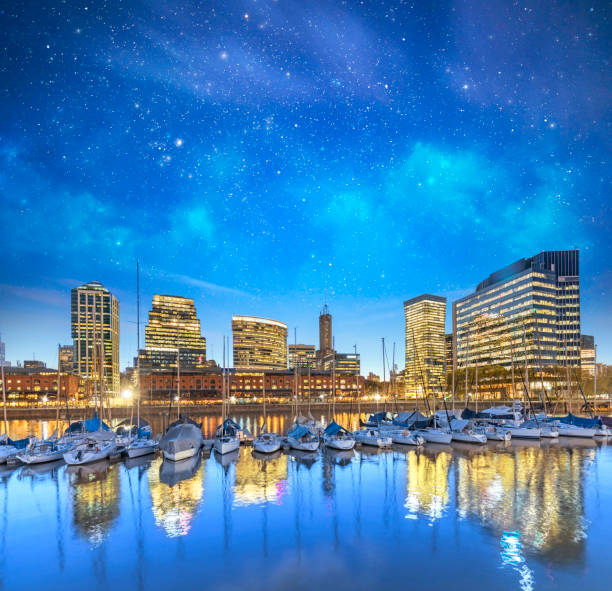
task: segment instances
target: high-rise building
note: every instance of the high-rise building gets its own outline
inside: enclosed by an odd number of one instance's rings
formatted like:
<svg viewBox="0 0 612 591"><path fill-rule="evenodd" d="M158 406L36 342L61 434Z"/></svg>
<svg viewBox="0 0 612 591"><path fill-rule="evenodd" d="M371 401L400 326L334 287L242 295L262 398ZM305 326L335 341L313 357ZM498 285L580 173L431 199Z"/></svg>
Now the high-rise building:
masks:
<svg viewBox="0 0 612 591"><path fill-rule="evenodd" d="M71 290L71 328L74 350L74 372L79 376L99 382L101 364L103 369L102 374L105 395L116 398L119 394L120 382L119 355L119 304L117 298L106 288L98 282L91 282Z"/></svg>
<svg viewBox="0 0 612 591"><path fill-rule="evenodd" d="M584 375L595 376L596 354L594 336L588 335L581 335L580 340L581 344L580 353L582 374Z"/></svg>
<svg viewBox="0 0 612 591"><path fill-rule="evenodd" d="M453 303L453 331L455 335L455 353L457 367L491 366L496 365L508 368L514 363L528 366L536 368L559 365L579 366L580 362L580 319L579 250L546 251L529 258L522 259L492 274L478 285L475 292Z"/></svg>
<svg viewBox="0 0 612 591"><path fill-rule="evenodd" d="M298 344L291 345L291 343L288 348L289 360L289 369L300 368L316 368L316 351L314 345Z"/></svg>
<svg viewBox="0 0 612 591"><path fill-rule="evenodd" d="M152 306L145 329L145 349L139 352L139 365L142 370L153 369L168 369L177 367L177 352L180 352L180 364L181 370L186 370L206 367L206 340L201 334L200 324L193 299L179 296L154 294Z"/></svg>
<svg viewBox="0 0 612 591"><path fill-rule="evenodd" d="M445 371L449 373L452 369L453 361L453 349L454 351L453 334L451 333L445 333Z"/></svg>
<svg viewBox="0 0 612 591"><path fill-rule="evenodd" d="M287 369L287 325L280 321L256 317L232 315L233 353L234 368L256 368Z"/></svg>
<svg viewBox="0 0 612 591"><path fill-rule="evenodd" d="M71 373L75 370L73 369L74 363L74 349L73 345L65 345L59 347L59 368L60 372L65 373Z"/></svg>
<svg viewBox="0 0 612 591"><path fill-rule="evenodd" d="M445 327L446 301L445 297L428 294L424 294L404 302L405 326L405 367L404 376L407 395L436 394L445 388L444 370L445 366Z"/></svg>
<svg viewBox="0 0 612 591"><path fill-rule="evenodd" d="M29 369L45 369L46 367L46 363L42 361L38 360L24 360L23 365L24 368Z"/></svg>

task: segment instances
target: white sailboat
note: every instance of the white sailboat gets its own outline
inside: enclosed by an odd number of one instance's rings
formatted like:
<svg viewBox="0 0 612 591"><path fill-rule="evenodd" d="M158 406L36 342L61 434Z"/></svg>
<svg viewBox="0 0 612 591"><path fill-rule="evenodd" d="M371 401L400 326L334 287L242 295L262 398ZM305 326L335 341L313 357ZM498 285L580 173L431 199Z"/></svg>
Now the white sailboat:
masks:
<svg viewBox="0 0 612 591"><path fill-rule="evenodd" d="M84 443L77 445L72 449L63 454L63 458L68 465L81 465L109 458L116 448L116 444L114 434L108 431L100 430L93 433L89 433Z"/></svg>
<svg viewBox="0 0 612 591"><path fill-rule="evenodd" d="M266 454L276 453L279 449L280 451L281 443L280 439L276 433L271 433L267 432L267 412L266 401L265 378L265 371L262 377L263 412L263 424L259 435L253 440L253 448L254 452Z"/></svg>
<svg viewBox="0 0 612 591"><path fill-rule="evenodd" d="M392 438L385 432L384 434L377 429L371 427L355 431L353 434L356 442L365 445L379 448L390 447L392 443Z"/></svg>
<svg viewBox="0 0 612 591"><path fill-rule="evenodd" d="M324 445L329 448L337 450L352 450L356 442L354 435L334 421L332 421L325 429L322 437Z"/></svg>
<svg viewBox="0 0 612 591"><path fill-rule="evenodd" d="M60 460L63 458L64 453L67 453L72 448L72 444L62 444L55 440L33 441L23 452L18 454L17 457L22 463L30 465L38 464Z"/></svg>
<svg viewBox="0 0 612 591"><path fill-rule="evenodd" d="M213 446L216 452L222 455L238 450L240 446L240 440L233 422L227 418L226 411L226 405L227 391L229 388L226 372L225 362L226 346L226 338L224 335L223 352L223 369L222 392L222 423L217 428L215 435Z"/></svg>
<svg viewBox="0 0 612 591"><path fill-rule="evenodd" d="M140 342L140 309L139 286L139 264L137 260L136 268L137 272L137 344L136 370L137 388L136 387L137 405L137 433L134 439L131 438L131 431L132 427L130 424L130 439L125 448L126 455L130 458L135 458L150 454L155 452L158 446L158 441L150 439L150 429L146 433L142 428L140 416L140 400L141 396L140 379L140 364L139 360ZM180 358L177 354L177 363L180 367ZM178 384L180 377L177 381L177 387L180 388ZM133 415L133 404L132 406L132 417Z"/></svg>
<svg viewBox="0 0 612 591"><path fill-rule="evenodd" d="M407 429L398 429L385 431L385 435L387 435L391 437L393 443L397 444L419 446L423 445L426 442L423 436L417 433L406 428Z"/></svg>

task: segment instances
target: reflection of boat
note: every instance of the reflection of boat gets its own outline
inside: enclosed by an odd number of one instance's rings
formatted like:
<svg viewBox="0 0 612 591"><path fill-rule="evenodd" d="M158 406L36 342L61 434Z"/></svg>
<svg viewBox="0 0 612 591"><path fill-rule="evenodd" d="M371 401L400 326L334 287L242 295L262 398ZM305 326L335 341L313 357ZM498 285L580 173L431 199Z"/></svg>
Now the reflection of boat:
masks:
<svg viewBox="0 0 612 591"><path fill-rule="evenodd" d="M201 461L201 457L199 453L191 457L176 461L168 460L163 461L160 467L159 479L163 483L171 487L182 481L192 478L199 469Z"/></svg>
<svg viewBox="0 0 612 591"><path fill-rule="evenodd" d="M535 438L530 439L528 438L515 438L514 435L511 439L511 448L541 448L540 444L541 442L539 438L535 439Z"/></svg>
<svg viewBox="0 0 612 591"><path fill-rule="evenodd" d="M241 449L237 448L232 451L225 453L219 453L215 447L214 457L216 461L226 469L233 463L237 462L239 458L240 454L240 450Z"/></svg>
<svg viewBox="0 0 612 591"><path fill-rule="evenodd" d="M116 444L113 433L101 430L96 432L88 434L85 442L77 445L72 449L62 455L67 464L72 465L80 465L99 461L107 458L116 450Z"/></svg>
<svg viewBox="0 0 612 591"><path fill-rule="evenodd" d="M452 446L452 450L460 455L470 457L487 452L489 448L487 447L486 442L475 446L474 442L453 441Z"/></svg>
<svg viewBox="0 0 612 591"><path fill-rule="evenodd" d="M301 450L291 449L288 453L296 462L309 468L310 468L318 461L319 455L317 451L307 451Z"/></svg>
<svg viewBox="0 0 612 591"><path fill-rule="evenodd" d="M347 450L339 450L331 448L326 448L323 453L324 459L335 465L344 466L349 465L354 457L355 457L355 453L353 449Z"/></svg>
<svg viewBox="0 0 612 591"><path fill-rule="evenodd" d="M35 478L49 473L54 471L58 468L65 464L62 457L61 459L50 462L29 465L22 468L19 474L19 477L26 477Z"/></svg>
<svg viewBox="0 0 612 591"><path fill-rule="evenodd" d="M100 480L104 478L110 465L110 461L107 459L103 459L84 465L69 465L66 469L66 473L73 477L72 484L88 483L96 480Z"/></svg>
<svg viewBox="0 0 612 591"><path fill-rule="evenodd" d="M255 459L264 461L271 460L276 460L282 456L282 452L279 448L277 451L271 453L267 452L263 453L258 451L254 448L252 451L252 457Z"/></svg>
<svg viewBox="0 0 612 591"><path fill-rule="evenodd" d="M149 468L154 458L151 454L147 455L141 456L135 458L125 457L124 464L128 470L137 467Z"/></svg>
<svg viewBox="0 0 612 591"><path fill-rule="evenodd" d="M560 447L571 448L584 448L593 449L598 447L598 442L594 438L590 437L567 437L561 432L558 441Z"/></svg>
<svg viewBox="0 0 612 591"><path fill-rule="evenodd" d="M391 446L385 446L384 448L371 446L362 446L359 450L360 457L366 456L371 457L381 455L387 453L391 450Z"/></svg>

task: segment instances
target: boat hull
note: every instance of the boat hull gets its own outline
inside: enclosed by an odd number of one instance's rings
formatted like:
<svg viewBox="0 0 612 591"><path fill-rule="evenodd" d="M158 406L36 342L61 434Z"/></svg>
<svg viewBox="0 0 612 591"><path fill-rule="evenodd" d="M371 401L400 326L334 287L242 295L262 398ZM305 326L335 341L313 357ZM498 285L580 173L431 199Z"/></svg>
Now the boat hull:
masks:
<svg viewBox="0 0 612 591"><path fill-rule="evenodd" d="M156 450L156 444L152 442L148 445L131 445L126 448L126 453L129 458L135 458L143 456L154 453Z"/></svg>
<svg viewBox="0 0 612 591"><path fill-rule="evenodd" d="M388 434L391 436L392 442L396 444L417 446L423 445L425 441L423 437L420 435L412 433L409 431L405 431L392 431Z"/></svg>
<svg viewBox="0 0 612 591"><path fill-rule="evenodd" d="M514 428L510 428L509 430L512 439L541 439L541 429L535 429L516 427Z"/></svg>
<svg viewBox="0 0 612 591"><path fill-rule="evenodd" d="M425 430L427 429L418 431L418 434L424 438L426 442L431 443L450 444L452 440L452 436L451 433L435 430Z"/></svg>
<svg viewBox="0 0 612 591"><path fill-rule="evenodd" d="M16 456L19 450L11 445L0 445L0 464L5 463L11 458Z"/></svg>
<svg viewBox="0 0 612 591"><path fill-rule="evenodd" d="M240 440L237 438L225 438L229 440L225 441L221 439L215 439L214 444L214 448L216 452L222 455L233 452L239 448L240 444Z"/></svg>
<svg viewBox="0 0 612 591"><path fill-rule="evenodd" d="M184 460L195 456L198 451L198 448L192 447L191 448L175 452L164 450L163 451L164 458L170 461L175 461L173 462Z"/></svg>
<svg viewBox="0 0 612 591"><path fill-rule="evenodd" d="M98 451L90 451L86 450L84 451L76 449L63 454L63 458L68 465L80 465L87 464L107 459L116 449L116 445L112 443L105 446Z"/></svg>
<svg viewBox="0 0 612 591"><path fill-rule="evenodd" d="M45 463L52 462L63 459L63 456L66 451L58 450L58 451L46 453L36 454L27 454L19 455L18 458L21 462L27 465L33 465Z"/></svg>
<svg viewBox="0 0 612 591"><path fill-rule="evenodd" d="M253 450L259 453L269 454L274 453L280 450L281 444L279 440L277 439L273 441L263 441L256 438L253 443Z"/></svg>
<svg viewBox="0 0 612 591"><path fill-rule="evenodd" d="M320 442L317 440L301 441L292 437L288 437L288 442L290 447L295 450L300 451L304 451L309 452L316 451L319 447Z"/></svg>
<svg viewBox="0 0 612 591"><path fill-rule="evenodd" d="M330 437L332 438L324 438L324 444L327 448L343 451L345 451L353 449L355 445L355 439L349 438L345 438L341 439Z"/></svg>
<svg viewBox="0 0 612 591"><path fill-rule="evenodd" d="M452 440L457 442L477 444L482 444L486 443L487 439L486 435L477 433L473 433L454 432L452 435Z"/></svg>
<svg viewBox="0 0 612 591"><path fill-rule="evenodd" d="M577 427L572 427L572 428L560 426L559 429L559 436L566 437L591 438L595 437L596 429L585 428Z"/></svg>

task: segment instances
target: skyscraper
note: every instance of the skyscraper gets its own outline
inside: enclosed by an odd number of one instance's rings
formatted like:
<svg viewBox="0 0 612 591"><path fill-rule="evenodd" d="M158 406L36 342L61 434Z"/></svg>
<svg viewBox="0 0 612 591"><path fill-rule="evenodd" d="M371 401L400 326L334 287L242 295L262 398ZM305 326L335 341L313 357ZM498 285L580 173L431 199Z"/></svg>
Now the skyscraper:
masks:
<svg viewBox="0 0 612 591"><path fill-rule="evenodd" d="M407 394L411 395L436 394L445 388L444 370L445 366L445 330L446 298L429 294L424 294L404 302L405 326L405 370L404 374Z"/></svg>
<svg viewBox="0 0 612 591"><path fill-rule="evenodd" d="M535 367L562 365L578 366L580 362L580 319L579 250L564 251L546 251L529 258L522 259L492 274L478 285L475 292L453 303L453 331L455 335L457 366L498 365L508 368L514 363Z"/></svg>
<svg viewBox="0 0 612 591"><path fill-rule="evenodd" d="M297 344L290 344L288 348L289 358L289 365L290 369L299 368L314 368L316 365L316 356L315 345Z"/></svg>
<svg viewBox="0 0 612 591"><path fill-rule="evenodd" d="M332 324L332 317L328 310L328 307L326 303L319 317L319 337L320 341L319 346L320 351L325 354L331 352L333 349Z"/></svg>
<svg viewBox="0 0 612 591"><path fill-rule="evenodd" d="M581 335L581 348L580 352L582 375L587 377L587 375L594 376L595 374L596 354L594 336L590 335Z"/></svg>
<svg viewBox="0 0 612 591"><path fill-rule="evenodd" d="M247 316L233 315L232 320L233 346L233 354L234 368L256 368L287 369L287 327L285 323L269 319Z"/></svg>
<svg viewBox="0 0 612 591"><path fill-rule="evenodd" d="M152 306L145 329L145 349L139 353L139 363L141 369L168 369L177 367L177 351L180 351L180 361L181 369L192 369L206 367L206 339L201 335L200 322L197 315L193 299L179 296L154 294Z"/></svg>
<svg viewBox="0 0 612 591"><path fill-rule="evenodd" d="M100 365L102 365L102 376L105 394L110 397L118 397L120 388L119 349L119 303L109 290L96 281L71 289L71 328L74 350L74 372L81 377L98 381L100 377Z"/></svg>
<svg viewBox="0 0 612 591"><path fill-rule="evenodd" d="M74 369L74 345L65 345L59 347L59 371L63 373L73 373Z"/></svg>

